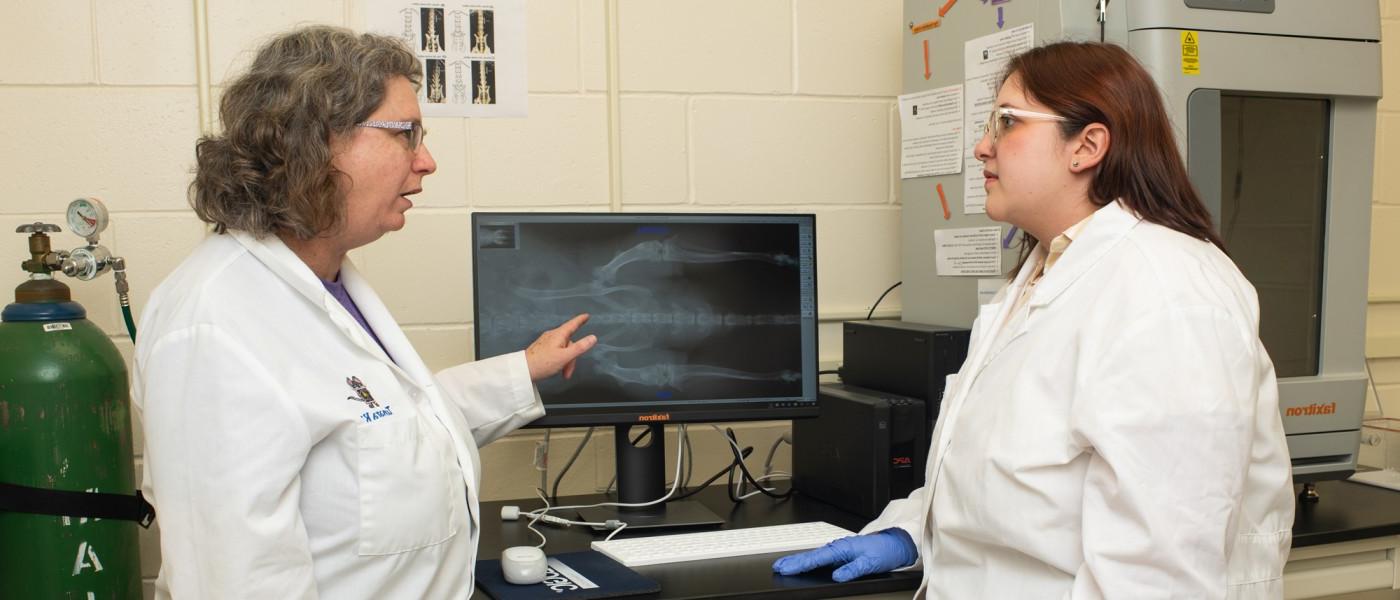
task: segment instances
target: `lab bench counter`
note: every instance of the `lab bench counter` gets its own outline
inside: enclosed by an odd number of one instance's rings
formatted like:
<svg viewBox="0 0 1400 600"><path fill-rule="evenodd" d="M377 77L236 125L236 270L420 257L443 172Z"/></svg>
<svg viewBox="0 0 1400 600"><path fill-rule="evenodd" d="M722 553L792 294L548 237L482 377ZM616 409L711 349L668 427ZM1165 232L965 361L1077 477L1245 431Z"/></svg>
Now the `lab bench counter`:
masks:
<svg viewBox="0 0 1400 600"><path fill-rule="evenodd" d="M1299 503L1296 508L1293 530L1293 548L1298 548L1395 535L1400 535L1400 492L1348 481L1329 481L1316 484L1320 501L1314 504Z"/></svg>
<svg viewBox="0 0 1400 600"><path fill-rule="evenodd" d="M917 570L874 576L839 585L830 579L831 568L795 576L781 576L772 572L771 563L786 552L761 555L636 567L635 571L658 582L661 587L661 593L636 597L649 599L762 598L815 599L911 591L918 587L922 575ZM823 521L857 532L868 520L814 499L796 494L786 500L774 500L764 496L750 498L736 505L730 501L723 485L710 487L690 498L703 504L725 520L725 528L732 529L800 522ZM479 556L483 559L497 559L505 547L538 544L539 538L529 531L524 520L509 522L500 520L500 508L511 503L525 510L540 506L539 499L523 499L518 501L486 502L481 506L482 524ZM591 529L577 526L565 528L543 524L535 525L549 540L544 550L550 555L590 549L590 542L603 537L594 535ZM601 495L560 498L562 504L570 505L606 501ZM472 599L487 599L487 595L478 589ZM657 535L643 531L636 536ZM625 529L618 537L630 537Z"/></svg>
<svg viewBox="0 0 1400 600"><path fill-rule="evenodd" d="M1297 507L1292 552L1285 581L1286 598L1310 598L1335 593L1395 586L1400 568L1400 493L1352 482L1334 481L1318 483L1319 503ZM638 598L673 599L729 598L776 598L811 599L909 592L917 588L921 574L916 570L874 576L843 584L830 581L831 568L791 577L775 575L770 566L782 553L640 567L633 569L660 584L662 592ZM765 497L754 497L736 505L731 503L723 486L712 486L693 497L726 520L725 528L743 528L799 522L824 521L857 532L868 520L801 494L779 502ZM526 528L524 521L504 522L499 517L502 505L515 504L526 510L540 505L537 499L482 503L481 559L497 559L505 547L537 544L539 539ZM586 527L563 528L541 524L536 527L548 537L547 554L586 550L597 537ZM566 505L604 501L601 495L561 498ZM472 599L485 599L489 596L477 590Z"/></svg>

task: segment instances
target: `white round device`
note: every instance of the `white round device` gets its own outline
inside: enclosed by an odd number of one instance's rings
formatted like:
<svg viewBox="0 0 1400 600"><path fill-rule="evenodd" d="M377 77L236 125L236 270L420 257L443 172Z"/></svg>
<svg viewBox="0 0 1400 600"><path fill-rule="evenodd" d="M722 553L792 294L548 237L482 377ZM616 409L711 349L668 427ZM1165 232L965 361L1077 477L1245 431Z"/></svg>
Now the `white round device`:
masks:
<svg viewBox="0 0 1400 600"><path fill-rule="evenodd" d="M530 546L517 546L505 549L501 556L501 565L506 581L513 584L524 585L540 583L545 579L547 567L547 560L543 551L538 548Z"/></svg>
<svg viewBox="0 0 1400 600"><path fill-rule="evenodd" d="M71 202L67 210L67 222L71 232L89 240L89 243L95 243L98 236L108 225L109 220L108 211L100 201L94 198L79 198Z"/></svg>

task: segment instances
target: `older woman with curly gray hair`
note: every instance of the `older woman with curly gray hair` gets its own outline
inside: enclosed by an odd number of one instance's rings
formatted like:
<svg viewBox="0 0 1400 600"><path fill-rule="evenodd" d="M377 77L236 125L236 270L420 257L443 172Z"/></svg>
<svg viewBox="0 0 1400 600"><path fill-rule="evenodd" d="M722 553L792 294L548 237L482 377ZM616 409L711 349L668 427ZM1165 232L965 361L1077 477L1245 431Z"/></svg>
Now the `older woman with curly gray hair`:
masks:
<svg viewBox="0 0 1400 600"><path fill-rule="evenodd" d="M133 373L133 393L146 433L144 491L159 510L163 560L156 597L310 597L465 598L471 594L478 533L479 446L544 414L532 381L572 371L574 360L596 342L592 336L571 342L586 314L544 333L524 351L431 373L347 253L405 225L405 213L436 164L425 143L417 92L421 69L418 59L396 39L318 25L280 35L262 47L247 71L228 86L221 100L222 133L200 139L191 194L194 211L215 230L158 288L147 305Z"/></svg>

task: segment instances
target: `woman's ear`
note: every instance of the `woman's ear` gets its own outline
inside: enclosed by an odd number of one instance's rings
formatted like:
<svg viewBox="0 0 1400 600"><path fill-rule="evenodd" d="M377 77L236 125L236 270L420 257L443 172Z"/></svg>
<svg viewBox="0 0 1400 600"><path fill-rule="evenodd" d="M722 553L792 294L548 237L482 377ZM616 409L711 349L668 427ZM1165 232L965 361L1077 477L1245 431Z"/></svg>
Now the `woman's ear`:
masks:
<svg viewBox="0 0 1400 600"><path fill-rule="evenodd" d="M1111 142L1111 135L1106 126L1101 123L1091 123L1078 132L1070 142L1070 161L1069 168L1074 173L1080 173L1094 168L1104 159Z"/></svg>

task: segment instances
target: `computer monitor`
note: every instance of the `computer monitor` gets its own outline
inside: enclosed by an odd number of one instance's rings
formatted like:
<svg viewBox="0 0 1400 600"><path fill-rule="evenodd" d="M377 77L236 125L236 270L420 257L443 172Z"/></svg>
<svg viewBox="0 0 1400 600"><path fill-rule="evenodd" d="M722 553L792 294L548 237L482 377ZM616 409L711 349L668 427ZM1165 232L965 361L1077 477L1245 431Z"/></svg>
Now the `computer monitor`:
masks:
<svg viewBox="0 0 1400 600"><path fill-rule="evenodd" d="M601 425L617 426L619 501L632 504L664 495L664 447L660 424L671 423L784 419L817 415L817 355L815 217L809 214L539 213L474 213L472 221L476 357L485 358L522 349L543 332L582 312L591 316L578 335L596 334L598 344L578 361L572 379L553 378L537 384L548 414L531 427ZM635 424L653 425L653 441L643 450L632 445L626 432Z"/></svg>

